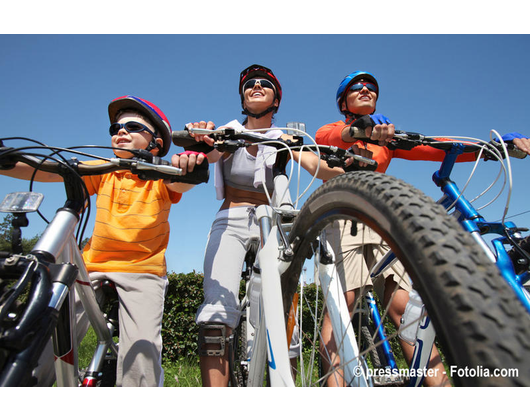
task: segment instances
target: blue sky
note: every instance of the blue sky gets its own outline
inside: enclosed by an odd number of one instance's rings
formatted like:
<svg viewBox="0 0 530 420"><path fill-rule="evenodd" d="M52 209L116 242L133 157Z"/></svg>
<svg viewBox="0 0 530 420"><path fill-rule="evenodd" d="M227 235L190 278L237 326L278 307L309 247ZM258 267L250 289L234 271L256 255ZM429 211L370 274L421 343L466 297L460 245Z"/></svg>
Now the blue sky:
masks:
<svg viewBox="0 0 530 420"><path fill-rule="evenodd" d="M275 124L283 127L287 121L303 121L312 136L321 125L341 119L334 100L337 86L346 74L359 69L370 71L378 78L381 91L376 111L388 116L398 129L421 132L428 135L467 136L488 139L491 128L503 133L517 131L530 135L528 95L530 91L530 35L516 35L261 35L34 35L0 34L0 93L1 137L18 136L30 137L54 146L69 146L90 144L109 145L107 106L110 100L121 95L133 94L154 102L166 113L174 129L180 129L189 121L208 119L219 125L242 116L237 88L239 71L251 64L258 63L271 67L282 83L284 97ZM202 271L202 259L208 232L220 203L214 198L213 177L209 184L196 186L171 210L171 237L167 255L169 270L179 272ZM406 180L435 198L440 197L430 178L438 163L393 160L387 173ZM529 159L513 161L514 189L509 215L529 211L528 180ZM50 218L64 196L60 185L39 184L38 189L47 194L41 210ZM478 191L487 187L497 174L499 164L483 162L473 183ZM0 194L27 189L28 182L3 178ZM472 168L470 164L461 164L453 177L464 182ZM499 202L482 211L487 217L498 218L503 212ZM33 216L26 234L30 236L43 230L44 226ZM514 218L518 225L530 225L530 213ZM306 184L309 178L304 175L301 182ZM181 151L173 145L171 152Z"/></svg>

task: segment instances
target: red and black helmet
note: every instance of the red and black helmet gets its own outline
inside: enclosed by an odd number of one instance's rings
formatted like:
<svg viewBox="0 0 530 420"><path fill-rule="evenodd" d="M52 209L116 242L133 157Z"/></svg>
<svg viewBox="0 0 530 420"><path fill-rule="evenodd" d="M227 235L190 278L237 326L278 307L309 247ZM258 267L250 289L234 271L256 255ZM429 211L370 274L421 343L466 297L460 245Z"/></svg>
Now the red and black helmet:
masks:
<svg viewBox="0 0 530 420"><path fill-rule="evenodd" d="M243 105L244 99L244 93L242 90L245 83L249 80L255 78L262 78L268 80L273 84L276 89L276 99L278 99L278 106L281 101L282 97L282 89L281 85L279 81L272 71L268 68L264 66L257 64L253 64L245 69L240 73L239 86L239 93L241 97L241 101Z"/></svg>
<svg viewBox="0 0 530 420"><path fill-rule="evenodd" d="M119 97L111 101L108 107L108 111L111 124L116 122L119 111L127 109L131 109L136 110L145 115L146 115L155 127L156 133L163 141L163 146L157 155L161 157L166 155L169 150L172 141L171 138L172 129L168 120L164 113L154 104L141 98L129 95Z"/></svg>

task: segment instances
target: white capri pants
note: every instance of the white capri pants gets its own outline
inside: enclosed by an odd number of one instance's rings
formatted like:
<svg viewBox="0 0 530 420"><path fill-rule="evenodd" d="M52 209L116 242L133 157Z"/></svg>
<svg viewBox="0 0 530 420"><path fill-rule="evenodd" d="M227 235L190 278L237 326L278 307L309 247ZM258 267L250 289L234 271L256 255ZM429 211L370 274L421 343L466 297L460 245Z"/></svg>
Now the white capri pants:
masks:
<svg viewBox="0 0 530 420"><path fill-rule="evenodd" d="M219 211L211 227L205 252L204 267L204 301L197 311L196 320L197 324L206 323L222 323L233 329L238 325L240 316L239 303L239 291L243 264L246 253L253 238L259 238L260 234L254 207L242 206Z"/></svg>

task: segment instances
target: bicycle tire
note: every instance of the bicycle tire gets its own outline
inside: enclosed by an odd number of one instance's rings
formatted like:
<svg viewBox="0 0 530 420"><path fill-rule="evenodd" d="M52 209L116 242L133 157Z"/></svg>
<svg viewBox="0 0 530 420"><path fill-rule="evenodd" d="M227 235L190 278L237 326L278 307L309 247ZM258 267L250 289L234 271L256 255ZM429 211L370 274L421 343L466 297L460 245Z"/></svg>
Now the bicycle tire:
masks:
<svg viewBox="0 0 530 420"><path fill-rule="evenodd" d="M230 340L229 349L229 370L230 374L229 385L231 387L246 387L247 385L248 372L247 367L247 343L246 339L247 333L247 321L245 315L241 317L240 322L234 330L233 335Z"/></svg>
<svg viewBox="0 0 530 420"><path fill-rule="evenodd" d="M473 240L443 208L414 187L389 175L364 171L348 173L327 181L311 195L302 208L289 234L289 239L294 255L290 267L282 276L282 287L284 291L284 309L287 317L293 294L299 286L299 279L305 260L312 257L315 242L329 223L340 219L355 221L372 229L387 243L403 265L422 299L435 328L439 342L451 370L453 384L461 386L497 386L530 385L530 368L528 364L530 353L530 318L502 278L496 266L490 262ZM341 369L348 369L346 362L341 365ZM513 369L508 371L494 369Z"/></svg>

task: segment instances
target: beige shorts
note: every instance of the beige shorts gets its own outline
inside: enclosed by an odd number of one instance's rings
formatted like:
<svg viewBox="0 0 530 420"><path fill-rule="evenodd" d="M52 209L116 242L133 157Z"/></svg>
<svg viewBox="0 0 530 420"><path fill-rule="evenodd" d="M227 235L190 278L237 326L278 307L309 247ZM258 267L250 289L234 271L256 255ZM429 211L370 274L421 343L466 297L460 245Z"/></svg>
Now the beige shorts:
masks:
<svg viewBox="0 0 530 420"><path fill-rule="evenodd" d="M407 291L411 291L411 282L401 263L397 262L373 280L369 276L370 270L375 263L391 249L377 233L362 224L357 224L357 231L352 231L352 221L338 220L326 228L326 237L332 248L335 255L337 272L344 291L349 291L362 288L369 290L373 289L378 296L382 297L384 293L385 278L392 275L395 283L401 288Z"/></svg>

